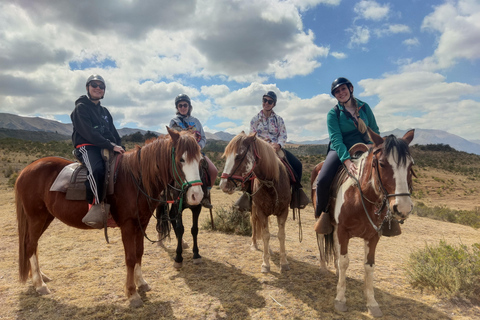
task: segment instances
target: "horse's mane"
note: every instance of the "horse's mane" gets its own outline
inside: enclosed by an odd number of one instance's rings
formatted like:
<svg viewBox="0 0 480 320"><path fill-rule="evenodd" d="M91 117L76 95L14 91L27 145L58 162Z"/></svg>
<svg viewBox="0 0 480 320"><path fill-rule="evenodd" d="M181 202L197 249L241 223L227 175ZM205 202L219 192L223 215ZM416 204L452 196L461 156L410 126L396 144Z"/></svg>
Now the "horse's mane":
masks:
<svg viewBox="0 0 480 320"><path fill-rule="evenodd" d="M279 166L280 162L274 150L271 146L272 145L257 137L254 139L252 144L259 158L257 163L257 167L263 174L265 179L278 181L279 177ZM241 147L244 143L246 139L254 136L254 133L247 135L243 132L234 137L227 146L224 153L223 157L226 157L233 153L239 152Z"/></svg>
<svg viewBox="0 0 480 320"><path fill-rule="evenodd" d="M409 146L408 145L404 140L400 139L393 135L390 135L386 137L384 142L385 156L388 157L390 153L394 150L398 151L397 152L397 159L394 159L397 163L401 165L405 165L408 157L410 156L409 150Z"/></svg>
<svg viewBox="0 0 480 320"><path fill-rule="evenodd" d="M158 196L153 194L154 190L160 191L166 188L167 184L173 179L172 152L173 142L170 135L166 134L146 141L143 147L137 145L134 150L125 153L121 165L125 167L124 174L132 174L138 182L140 180L146 193L152 196ZM189 133L185 132L181 132L176 145L175 153L176 167L180 169L180 160L182 155L186 152L188 157L185 161L191 161L200 156L200 149L194 137ZM181 179L185 178L182 171L178 169Z"/></svg>

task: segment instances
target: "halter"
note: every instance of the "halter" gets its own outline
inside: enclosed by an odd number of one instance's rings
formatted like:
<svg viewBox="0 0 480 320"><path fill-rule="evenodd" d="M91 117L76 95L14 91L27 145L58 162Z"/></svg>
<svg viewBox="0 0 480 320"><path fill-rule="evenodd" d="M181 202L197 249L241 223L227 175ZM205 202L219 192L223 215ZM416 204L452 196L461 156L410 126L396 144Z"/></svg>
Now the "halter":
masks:
<svg viewBox="0 0 480 320"><path fill-rule="evenodd" d="M237 181L241 183L242 188L244 188L246 183L255 179L256 177L254 170L257 164L257 160L260 159L260 158L255 147L253 147L254 157L255 155L254 163L252 168L245 176L237 175L232 174L235 173L238 169L245 159L249 151L251 145L248 145L247 149L242 158L235 169L233 170L231 174L222 173L221 178L230 181L237 187Z"/></svg>
<svg viewBox="0 0 480 320"><path fill-rule="evenodd" d="M392 197L401 196L406 196L411 197L411 193L400 193L390 194L386 189L383 184L379 171L378 164L378 160L376 154L382 150L383 144L373 150L372 168L373 166L376 172L380 187L380 191L382 191L383 195L380 208L373 214L379 216L384 209L387 203L388 198ZM345 168L348 175L354 180L357 187L361 195L362 205L369 221L376 232L378 232L381 230L382 224L377 227L368 213L368 211L365 205L364 199L373 204L376 203L367 199L363 193L359 181ZM389 207L387 205L387 211L385 217L390 222L392 218L392 213ZM400 222L403 223L403 220Z"/></svg>

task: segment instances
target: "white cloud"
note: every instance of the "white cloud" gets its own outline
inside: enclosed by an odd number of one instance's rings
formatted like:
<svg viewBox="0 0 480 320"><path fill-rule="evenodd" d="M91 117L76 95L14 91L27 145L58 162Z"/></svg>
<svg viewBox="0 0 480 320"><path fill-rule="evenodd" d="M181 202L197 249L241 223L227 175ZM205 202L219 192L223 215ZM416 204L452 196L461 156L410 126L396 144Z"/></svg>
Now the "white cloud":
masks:
<svg viewBox="0 0 480 320"><path fill-rule="evenodd" d="M349 47L352 47L356 45L362 45L368 43L368 42L370 38L370 31L368 27L362 26L358 26L351 28L347 29L347 33L348 32L352 34L350 38Z"/></svg>
<svg viewBox="0 0 480 320"><path fill-rule="evenodd" d="M354 8L355 13L357 13L359 17L368 20L372 20L377 21L382 20L387 18L390 10L389 4L384 5L380 5L378 2L370 0L362 0L356 4Z"/></svg>
<svg viewBox="0 0 480 320"><path fill-rule="evenodd" d="M343 59L347 58L347 55L345 53L341 52L331 52L331 55L336 58L339 59Z"/></svg>
<svg viewBox="0 0 480 320"><path fill-rule="evenodd" d="M415 36L414 38L410 38L403 41L402 43L405 45L410 47L417 46L420 44L418 39Z"/></svg>
<svg viewBox="0 0 480 320"><path fill-rule="evenodd" d="M377 29L373 32L379 37L388 36L393 34L404 33L410 33L411 31L410 27L406 25L400 24L386 24L388 25L384 25L381 29Z"/></svg>

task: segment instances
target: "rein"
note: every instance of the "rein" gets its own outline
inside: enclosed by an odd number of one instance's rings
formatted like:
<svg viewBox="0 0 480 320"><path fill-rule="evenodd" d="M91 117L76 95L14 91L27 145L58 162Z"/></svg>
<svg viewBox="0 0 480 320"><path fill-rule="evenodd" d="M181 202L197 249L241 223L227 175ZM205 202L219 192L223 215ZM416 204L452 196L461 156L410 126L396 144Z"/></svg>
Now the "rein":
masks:
<svg viewBox="0 0 480 320"><path fill-rule="evenodd" d="M403 193L389 194L383 184L380 173L379 174L378 161L376 155L382 148L382 146L378 146L373 152L372 168L374 167L380 187L380 192L381 190L383 194L383 198L381 200L381 206L377 206L380 208L373 214L379 216L386 206L388 198L392 197L401 196L406 196L410 197L412 195L409 193ZM343 165L349 177L351 177L355 182L355 184L360 192L362 205L365 213L369 221L374 229L377 233L381 230L382 224L377 227L370 216L366 207L364 200L366 200L370 203L376 206L376 202L373 202L366 198L362 190L361 191L361 186L357 178L350 173L344 164ZM387 211L384 220L387 219L391 221L392 217L392 213L389 207L387 205ZM403 220L399 222L403 224Z"/></svg>
<svg viewBox="0 0 480 320"><path fill-rule="evenodd" d="M235 175L232 173L235 173L239 168L245 159L248 153L251 146L252 145L248 145L247 149L241 160L231 174L222 173L221 178L230 181L237 187L237 182L238 180L241 184L242 188L244 188L246 183L255 179L256 177L254 170L257 164L257 159L261 159L260 158L255 147L253 147L254 154L255 158L253 166L251 170L244 176L239 175Z"/></svg>

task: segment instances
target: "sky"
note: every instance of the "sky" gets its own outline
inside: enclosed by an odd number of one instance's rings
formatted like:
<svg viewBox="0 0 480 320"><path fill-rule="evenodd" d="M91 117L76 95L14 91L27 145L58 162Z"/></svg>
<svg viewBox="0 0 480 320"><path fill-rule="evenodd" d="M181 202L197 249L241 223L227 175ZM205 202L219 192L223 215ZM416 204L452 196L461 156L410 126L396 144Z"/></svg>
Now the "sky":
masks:
<svg viewBox="0 0 480 320"><path fill-rule="evenodd" d="M480 140L480 0L411 0L393 1L357 0L98 0L69 0L59 1L37 0L0 0L0 112L26 116L37 116L69 123L75 100L86 92L85 81L92 73L105 77L107 88L102 104L111 112L117 128L127 127L166 133L165 127L175 115L174 98L183 92L192 98L193 115L200 120L206 132L224 131L233 134L248 130L251 118L262 109L261 98L266 91L274 90L279 98L274 110L285 120L289 142L327 139L326 114L337 103L330 93L331 82L338 77L346 77L353 83L355 97L368 103L375 114L381 133L396 129L407 130L413 128L443 130L469 140Z"/></svg>

